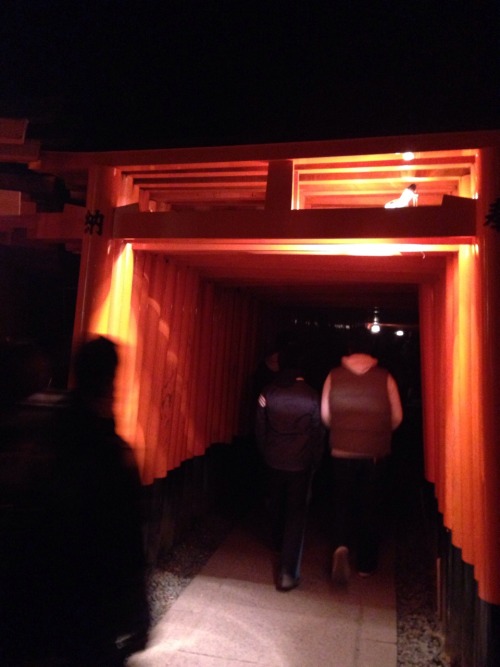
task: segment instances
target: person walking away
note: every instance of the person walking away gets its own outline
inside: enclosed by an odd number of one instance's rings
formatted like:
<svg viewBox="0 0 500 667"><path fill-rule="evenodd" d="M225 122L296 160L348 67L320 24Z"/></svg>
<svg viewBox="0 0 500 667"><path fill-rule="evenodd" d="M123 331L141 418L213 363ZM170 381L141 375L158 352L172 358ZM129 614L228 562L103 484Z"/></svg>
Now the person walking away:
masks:
<svg viewBox="0 0 500 667"><path fill-rule="evenodd" d="M288 591L299 585L304 535L313 473L323 454L324 440L324 430L321 423L319 393L306 383L302 374L299 348L292 344L280 353L279 364L280 370L276 378L263 389L258 399L256 418L256 440L265 464L269 507L271 515L271 529L274 545L280 554L276 586L279 591Z"/></svg>
<svg viewBox="0 0 500 667"><path fill-rule="evenodd" d="M352 555L359 575L368 576L376 570L378 564L380 516L388 458L391 452L392 432L402 423L403 413L398 388L393 376L385 369L378 365L378 360L373 355L375 335L364 329L354 331L349 342L349 355L341 358L341 364L329 373L324 383L321 400L321 411L322 421L329 430L329 446L332 459L333 521L333 542L332 577L334 582L347 583L350 573L350 563Z"/></svg>
<svg viewBox="0 0 500 667"><path fill-rule="evenodd" d="M74 361L75 386L54 422L53 438L57 452L53 481L54 560L53 593L58 616L54 625L58 633L61 653L67 657L67 664L88 664L115 667L123 664L127 655L144 648L147 639L149 616L145 582L146 566L142 532L142 487L131 447L116 433L113 412L114 381L118 363L117 346L108 338L98 337L81 344Z"/></svg>

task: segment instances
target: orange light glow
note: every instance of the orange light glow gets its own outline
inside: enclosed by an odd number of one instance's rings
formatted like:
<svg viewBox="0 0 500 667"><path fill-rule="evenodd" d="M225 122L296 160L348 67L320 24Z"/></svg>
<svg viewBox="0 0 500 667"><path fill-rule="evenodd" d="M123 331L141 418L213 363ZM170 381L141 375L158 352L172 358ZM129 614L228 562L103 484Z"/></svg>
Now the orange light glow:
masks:
<svg viewBox="0 0 500 667"><path fill-rule="evenodd" d="M162 240L156 247L154 243L132 242L133 250L154 250L157 246L163 253L176 252L188 252L194 256L198 253L216 252L227 251L233 253L280 254L339 255L364 256L387 256L409 254L447 253L456 253L463 244L455 243L393 243L377 239L365 239L361 240L351 239L339 241L331 240L312 242L303 242L298 239L295 243L274 241L237 241L222 239L215 241L202 239L195 242L174 239L166 243Z"/></svg>
<svg viewBox="0 0 500 667"><path fill-rule="evenodd" d="M457 252L461 245L445 244L411 244L387 243L381 242L377 239L365 240L361 242L335 243L337 242L319 243L275 244L260 244L256 246L252 244L245 244L245 250L252 252L282 254L280 253L323 255L374 256L394 256L406 254L419 254L435 252Z"/></svg>
<svg viewBox="0 0 500 667"><path fill-rule="evenodd" d="M114 257L110 289L104 304L100 311L96 325L96 332L110 337L119 345L120 363L115 388L115 409L118 431L127 441L132 442L132 437L135 433L136 410L138 386L138 380L135 374L135 355L137 336L137 327L131 316L131 300L134 260L132 246L128 244L117 244L114 248Z"/></svg>

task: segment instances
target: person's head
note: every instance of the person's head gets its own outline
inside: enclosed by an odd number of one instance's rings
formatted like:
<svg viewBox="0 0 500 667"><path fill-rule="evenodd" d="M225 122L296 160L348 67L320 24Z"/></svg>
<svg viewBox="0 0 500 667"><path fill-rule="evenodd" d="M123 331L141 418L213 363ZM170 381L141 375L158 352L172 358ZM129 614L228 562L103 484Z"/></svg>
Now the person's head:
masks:
<svg viewBox="0 0 500 667"><path fill-rule="evenodd" d="M292 370L298 372L303 372L303 351L297 343L292 343L280 350L278 358L280 371L287 371Z"/></svg>
<svg viewBox="0 0 500 667"><path fill-rule="evenodd" d="M376 335L372 333L364 327L357 327L350 332L348 339L348 354L354 354L358 353L367 354L373 356L375 355L376 343Z"/></svg>
<svg viewBox="0 0 500 667"><path fill-rule="evenodd" d="M74 361L74 371L76 386L79 392L83 395L98 398L109 397L113 392L113 385L118 363L118 356L116 345L107 338L100 336L92 340L82 343L77 351Z"/></svg>

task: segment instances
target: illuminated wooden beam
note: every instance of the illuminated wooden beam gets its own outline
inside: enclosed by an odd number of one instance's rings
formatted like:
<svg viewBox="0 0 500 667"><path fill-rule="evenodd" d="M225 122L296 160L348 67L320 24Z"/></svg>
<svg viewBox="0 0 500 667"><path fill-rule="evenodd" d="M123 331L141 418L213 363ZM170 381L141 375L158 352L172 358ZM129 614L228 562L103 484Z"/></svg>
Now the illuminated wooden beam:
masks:
<svg viewBox="0 0 500 667"><path fill-rule="evenodd" d="M23 215L0 216L0 231L24 230L26 239L37 241L46 241L63 243L76 241L81 242L84 232L86 209L71 205L65 205L63 212L46 212Z"/></svg>
<svg viewBox="0 0 500 667"><path fill-rule="evenodd" d="M264 238L303 239L361 238L402 239L454 237L471 240L475 233L475 201L463 198L445 197L442 206L387 210L383 209L348 209L268 211L242 210L237 212L229 211L142 213L131 212L128 208L115 210L113 237L127 240L169 238Z"/></svg>
<svg viewBox="0 0 500 667"><path fill-rule="evenodd" d="M38 160L40 156L40 141L28 140L21 144L11 143L0 143L0 162L27 164Z"/></svg>
<svg viewBox="0 0 500 667"><path fill-rule="evenodd" d="M23 144L25 140L26 131L29 122L28 119L6 118L0 118L0 144Z"/></svg>

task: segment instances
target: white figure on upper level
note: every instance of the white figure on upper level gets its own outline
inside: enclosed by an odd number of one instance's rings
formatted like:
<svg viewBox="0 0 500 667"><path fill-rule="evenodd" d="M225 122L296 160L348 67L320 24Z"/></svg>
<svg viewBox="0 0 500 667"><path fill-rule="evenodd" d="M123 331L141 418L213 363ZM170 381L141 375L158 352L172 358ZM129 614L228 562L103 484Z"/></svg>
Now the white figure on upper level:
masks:
<svg viewBox="0 0 500 667"><path fill-rule="evenodd" d="M399 198L390 201L385 204L384 208L392 209L393 208L400 208L412 206L417 206L418 196L416 192L416 185L412 184L403 190L403 191Z"/></svg>

